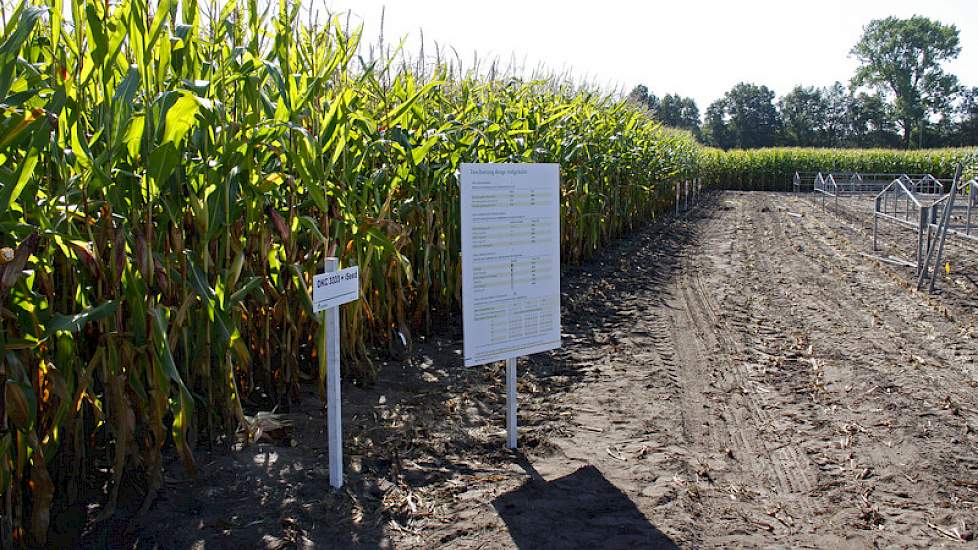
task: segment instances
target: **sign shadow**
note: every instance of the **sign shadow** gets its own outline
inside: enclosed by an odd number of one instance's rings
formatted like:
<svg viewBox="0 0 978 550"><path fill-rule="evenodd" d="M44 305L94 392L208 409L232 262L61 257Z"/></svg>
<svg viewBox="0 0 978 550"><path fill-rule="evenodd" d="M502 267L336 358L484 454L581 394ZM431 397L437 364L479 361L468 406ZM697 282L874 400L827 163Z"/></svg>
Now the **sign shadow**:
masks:
<svg viewBox="0 0 978 550"><path fill-rule="evenodd" d="M568 475L549 481L544 480L524 458L519 461L532 477L519 488L495 499L492 504L505 523L516 546L523 550L538 549L613 548L678 549L677 544L654 526L627 496L608 480L592 465L585 466Z"/></svg>

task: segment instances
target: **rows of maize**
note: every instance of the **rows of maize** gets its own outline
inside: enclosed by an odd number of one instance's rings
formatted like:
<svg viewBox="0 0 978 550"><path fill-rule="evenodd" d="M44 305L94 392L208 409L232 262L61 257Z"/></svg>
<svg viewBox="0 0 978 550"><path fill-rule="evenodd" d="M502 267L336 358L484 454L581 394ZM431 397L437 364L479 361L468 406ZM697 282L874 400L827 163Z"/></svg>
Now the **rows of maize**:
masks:
<svg viewBox="0 0 978 550"><path fill-rule="evenodd" d="M956 164L961 161L965 166L978 167L978 151L974 148L957 148L918 150L799 148L767 148L763 149L723 151L718 149L703 149L700 167L703 177L725 189L744 190L791 191L794 172L817 172L842 171L864 173L897 173L930 174L938 178L953 178Z"/></svg>
<svg viewBox="0 0 978 550"><path fill-rule="evenodd" d="M145 478L147 507L161 484L164 448L173 447L188 471L195 472L194 448L202 441L231 441L250 434L245 411L251 404L287 406L302 384L323 384L323 332L313 313L307 285L328 254L360 267L362 299L342 309L342 345L353 380L368 381L376 374L370 357L390 342L402 342L458 311L460 294L458 163L464 162L560 162L562 181L562 256L567 263L579 261L610 240L670 208L670 182L695 174L700 150L688 134L663 129L632 105L603 94L544 79L481 78L454 59L406 59L395 51L365 58L360 33L336 19L318 23L297 4L284 0L270 10L254 0L203 6L192 0L93 2L86 0L43 0L4 10L0 66L0 375L4 391L0 435L0 517L6 542L43 544L53 510L79 498L85 486L109 476L102 517L112 514L126 470Z"/></svg>

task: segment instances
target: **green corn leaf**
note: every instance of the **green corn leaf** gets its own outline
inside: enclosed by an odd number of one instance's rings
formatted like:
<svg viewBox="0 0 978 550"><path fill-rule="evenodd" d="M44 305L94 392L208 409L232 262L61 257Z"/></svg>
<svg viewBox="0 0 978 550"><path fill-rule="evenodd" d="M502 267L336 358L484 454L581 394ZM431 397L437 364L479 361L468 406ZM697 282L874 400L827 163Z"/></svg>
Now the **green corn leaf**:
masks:
<svg viewBox="0 0 978 550"><path fill-rule="evenodd" d="M85 324L96 321L114 314L119 305L118 301L114 300L103 303L98 306L86 309L79 313L71 315L54 314L46 325L47 334L50 336L60 331L75 332L79 331Z"/></svg>
<svg viewBox="0 0 978 550"><path fill-rule="evenodd" d="M171 144L179 144L193 126L200 107L200 103L196 96L186 91L177 91L178 96L166 111L165 117L164 132L160 144L164 145Z"/></svg>
<svg viewBox="0 0 978 550"><path fill-rule="evenodd" d="M191 285L196 291L199 297L204 300L205 304L209 309L213 308L213 305L216 300L216 295L214 289L210 287L204 274L199 268L196 263L190 255L188 250L187 257L190 269L188 273Z"/></svg>
<svg viewBox="0 0 978 550"><path fill-rule="evenodd" d="M246 283L231 295L227 302L226 309L232 308L243 300L253 291L261 287L264 282L263 277L251 277Z"/></svg>
<svg viewBox="0 0 978 550"><path fill-rule="evenodd" d="M138 156L141 148L145 125L145 115L136 115L130 118L123 137L123 141L130 160L135 160Z"/></svg>
<svg viewBox="0 0 978 550"><path fill-rule="evenodd" d="M442 81L432 81L419 89L409 97L390 113L384 120L384 125L389 126L394 121L395 121L409 109L422 97L437 86L444 84Z"/></svg>
<svg viewBox="0 0 978 550"><path fill-rule="evenodd" d="M152 338L156 364L160 366L167 379L177 386L177 398L171 402L171 410L174 416L171 432L176 447L186 470L192 475L196 475L196 465L188 441L187 436L194 410L194 401L188 389L179 374L169 346L167 331L167 322L164 312L159 308L152 308L150 312L152 319Z"/></svg>
<svg viewBox="0 0 978 550"><path fill-rule="evenodd" d="M22 1L12 13L4 33L6 37L0 45L0 102L4 101L8 94L14 81L13 76L14 69L17 65L16 61L21 50L42 15L48 10L44 7L31 5Z"/></svg>

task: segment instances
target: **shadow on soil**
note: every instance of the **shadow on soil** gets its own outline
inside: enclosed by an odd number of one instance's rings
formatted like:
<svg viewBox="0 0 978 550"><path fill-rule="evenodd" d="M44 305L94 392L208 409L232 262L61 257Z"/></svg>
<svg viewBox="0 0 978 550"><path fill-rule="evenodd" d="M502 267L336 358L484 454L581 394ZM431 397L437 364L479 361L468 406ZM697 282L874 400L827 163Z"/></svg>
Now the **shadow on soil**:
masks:
<svg viewBox="0 0 978 550"><path fill-rule="evenodd" d="M631 500L608 480L593 465L584 466L571 474L546 482L525 462L523 468L529 468L531 479L518 489L505 494L493 501L493 506L504 521L516 546L523 550L543 548L561 549L592 548L641 548L667 550L679 548L671 539L652 525Z"/></svg>

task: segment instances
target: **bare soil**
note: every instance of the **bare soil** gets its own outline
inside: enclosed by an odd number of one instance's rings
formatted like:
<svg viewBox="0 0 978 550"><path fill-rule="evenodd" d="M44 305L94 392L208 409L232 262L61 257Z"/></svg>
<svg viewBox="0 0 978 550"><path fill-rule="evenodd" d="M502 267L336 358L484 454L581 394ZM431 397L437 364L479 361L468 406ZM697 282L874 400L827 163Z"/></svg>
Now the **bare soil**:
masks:
<svg viewBox="0 0 978 550"><path fill-rule="evenodd" d="M419 344L411 360L383 365L381 382L369 389L344 387L347 487L337 494L328 489L323 406L313 394L287 416L291 428L273 429L260 442L232 452L198 450L201 477L189 481L174 461L155 505L141 518L124 505L110 521L87 525L74 544L87 547L168 548L725 548L735 547L900 548L954 547L975 538L978 521L978 288L966 285L978 272L966 248L951 245L952 274L942 274L937 297L912 291L912 271L871 260L871 222L857 208L826 211L787 193L715 193L685 217L651 226L605 250L596 260L564 272L563 349L520 362L520 451L503 450L503 367L462 368L460 327L442 327L437 336ZM904 229L887 235L897 253ZM97 515L97 503L84 516Z"/></svg>

